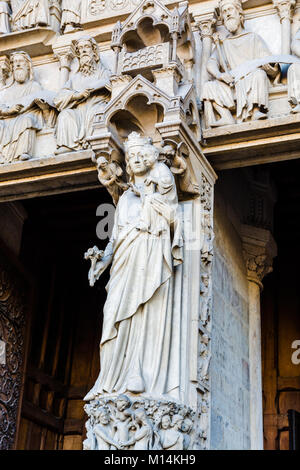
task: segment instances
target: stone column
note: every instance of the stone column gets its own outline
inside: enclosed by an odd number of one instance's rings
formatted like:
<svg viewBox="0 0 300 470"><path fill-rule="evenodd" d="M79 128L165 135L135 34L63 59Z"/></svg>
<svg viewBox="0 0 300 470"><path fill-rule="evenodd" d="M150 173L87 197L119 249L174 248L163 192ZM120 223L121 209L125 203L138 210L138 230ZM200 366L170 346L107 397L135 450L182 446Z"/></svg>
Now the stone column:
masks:
<svg viewBox="0 0 300 470"><path fill-rule="evenodd" d="M68 45L68 46L59 47L57 48L53 48L55 56L59 61L60 65L60 83L61 87L63 87L67 81L68 81L71 69L71 65L72 61L74 58L74 51L72 45Z"/></svg>
<svg viewBox="0 0 300 470"><path fill-rule="evenodd" d="M207 63L211 53L212 47L212 38L216 21L214 12L212 12L200 17L195 17L196 24L202 40L202 54L200 71L199 88L198 93L201 92L204 82L208 80Z"/></svg>
<svg viewBox="0 0 300 470"><path fill-rule="evenodd" d="M294 8L297 0L273 0L273 3L277 10L280 19L281 27L281 54L290 54L291 36L291 24Z"/></svg>
<svg viewBox="0 0 300 470"><path fill-rule="evenodd" d="M250 369L249 373L250 377L250 437L252 450L263 450L263 417L262 394L262 372L261 349L261 322L260 299L260 293L263 287L262 283L263 277L272 271L272 262L277 253L276 249L276 245L270 231L263 229L247 225L242 225L241 232L244 256L247 270L249 301L249 359Z"/></svg>

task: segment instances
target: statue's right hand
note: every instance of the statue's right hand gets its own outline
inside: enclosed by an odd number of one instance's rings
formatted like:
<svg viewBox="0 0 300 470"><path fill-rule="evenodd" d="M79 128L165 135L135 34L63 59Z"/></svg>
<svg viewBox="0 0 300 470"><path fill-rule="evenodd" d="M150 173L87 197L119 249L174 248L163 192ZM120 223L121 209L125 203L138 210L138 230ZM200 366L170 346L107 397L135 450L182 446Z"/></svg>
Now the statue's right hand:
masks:
<svg viewBox="0 0 300 470"><path fill-rule="evenodd" d="M234 84L234 78L230 73L226 72L223 73L222 72L218 78L225 83L231 86L232 85Z"/></svg>

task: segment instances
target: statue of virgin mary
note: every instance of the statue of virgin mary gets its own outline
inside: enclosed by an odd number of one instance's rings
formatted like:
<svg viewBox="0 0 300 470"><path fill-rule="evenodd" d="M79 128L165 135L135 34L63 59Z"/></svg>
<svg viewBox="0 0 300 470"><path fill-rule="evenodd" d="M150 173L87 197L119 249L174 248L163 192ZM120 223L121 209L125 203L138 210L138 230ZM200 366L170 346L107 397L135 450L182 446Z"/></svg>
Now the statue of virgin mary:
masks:
<svg viewBox="0 0 300 470"><path fill-rule="evenodd" d="M113 233L102 258L93 263L88 278L97 280L107 267L111 264L110 279L106 287L107 299L104 308L103 330L100 346L100 358L101 368L99 376L94 386L84 399L88 401L105 394L122 394L127 392L143 394L150 396L179 398L180 384L180 316L179 309L173 309L174 283L174 273L176 266L182 263L182 239L176 185L172 173L164 163L158 161L159 152L149 139L133 131L125 143L127 171L130 176L130 187L120 198L116 209Z"/></svg>

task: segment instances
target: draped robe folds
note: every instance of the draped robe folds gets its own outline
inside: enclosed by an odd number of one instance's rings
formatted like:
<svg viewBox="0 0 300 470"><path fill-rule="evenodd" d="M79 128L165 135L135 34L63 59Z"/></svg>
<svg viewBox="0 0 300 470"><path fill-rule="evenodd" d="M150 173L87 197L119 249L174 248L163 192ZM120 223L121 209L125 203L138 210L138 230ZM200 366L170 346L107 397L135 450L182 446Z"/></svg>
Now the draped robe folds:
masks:
<svg viewBox="0 0 300 470"><path fill-rule="evenodd" d="M37 25L48 26L50 25L50 19L49 4L48 0L27 0L22 3L17 11L13 11L13 22L15 29L19 30L33 28L37 26Z"/></svg>
<svg viewBox="0 0 300 470"><path fill-rule="evenodd" d="M42 88L40 84L34 80L30 80L24 84L14 83L0 92L0 106L11 106L15 104L23 104L26 108L25 112L21 112L17 115L0 120L0 141L2 157L4 162L8 163L18 159L24 152L32 156L35 139L35 133L43 128L44 121L42 111L33 105L30 108L30 104L33 100L35 96L39 96L42 92Z"/></svg>
<svg viewBox="0 0 300 470"><path fill-rule="evenodd" d="M138 378L139 382L144 384L144 393L159 397L165 395L178 399L180 384L180 312L173 310L173 266L182 263L182 240L179 220L173 220L173 232L166 219L161 215L157 223L160 229L163 225L164 232L156 236L148 232L139 231L136 226L142 216L143 204L142 199L134 194L130 189L121 196L116 210L114 227L112 236L113 254L113 261L110 273L110 279L106 287L108 294L104 309L103 331L100 347L100 357L101 367L100 374L93 388L84 399L89 401L100 394L131 391L129 384Z"/></svg>
<svg viewBox="0 0 300 470"><path fill-rule="evenodd" d="M9 20L11 11L10 10L8 3L4 1L0 1L0 33L9 33L10 31L10 24Z"/></svg>
<svg viewBox="0 0 300 470"><path fill-rule="evenodd" d="M294 105L296 105L300 103L300 64L298 63L294 63L289 67L287 76L288 84L288 97L290 102Z"/></svg>
<svg viewBox="0 0 300 470"><path fill-rule="evenodd" d="M107 104L108 98L108 94L104 90L104 86L100 89L93 92L89 98L79 103L73 100L73 96L75 92L80 92L86 89L90 89L97 86L101 82L106 83L109 88L109 82L110 72L102 66L99 66L95 73L87 76L79 72L75 73L60 92L54 100L55 105L60 112L57 120L56 135L58 148L64 146L74 150L80 149L85 140L85 137L91 133L92 125L95 115L98 112Z"/></svg>
<svg viewBox="0 0 300 470"><path fill-rule="evenodd" d="M261 69L257 69L238 80L235 84L235 96L233 96L232 89L222 81L216 80L205 82L203 90L203 99L212 101L221 106L233 110L235 106L236 99L236 111L237 119L245 120L249 117L254 106L257 105L267 110L268 108L268 101L269 83L266 71ZM266 57L270 55L270 51L261 37L255 33L244 31L236 36L229 36L225 38L221 46L229 71L242 66L245 62ZM219 68L221 69L221 61L216 48L209 59L217 61ZM268 66L263 67L267 70Z"/></svg>
<svg viewBox="0 0 300 470"><path fill-rule="evenodd" d="M73 24L75 25L80 24L81 18L81 0L63 0L62 3L62 16L61 21L62 27L66 25Z"/></svg>

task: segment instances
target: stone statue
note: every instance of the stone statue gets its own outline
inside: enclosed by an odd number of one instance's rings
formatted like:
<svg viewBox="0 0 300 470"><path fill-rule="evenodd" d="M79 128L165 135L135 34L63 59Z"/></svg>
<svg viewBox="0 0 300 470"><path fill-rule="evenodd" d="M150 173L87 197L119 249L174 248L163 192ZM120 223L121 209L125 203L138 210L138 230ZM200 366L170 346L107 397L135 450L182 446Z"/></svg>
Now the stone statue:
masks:
<svg viewBox="0 0 300 470"><path fill-rule="evenodd" d="M83 444L84 450L158 450L163 448L185 450L192 447L194 420L195 412L184 405L172 402L168 397L165 401L145 398L144 396L130 396L122 394L97 398L83 408L90 417L86 425L87 437Z"/></svg>
<svg viewBox="0 0 300 470"><path fill-rule="evenodd" d="M10 0L5 0L7 1L0 1L0 34L5 34L10 32L11 31L10 24L10 18L11 14L10 5Z"/></svg>
<svg viewBox="0 0 300 470"><path fill-rule="evenodd" d="M100 182L108 191L112 198L115 205L117 205L120 196L124 191L128 189L128 185L122 180L123 171L121 167L117 163L113 161L109 162L106 157L101 156L97 158L98 178Z"/></svg>
<svg viewBox="0 0 300 470"><path fill-rule="evenodd" d="M187 146L184 142L178 143L170 139L166 139L166 140L162 142L163 147L162 152L170 169L173 174L177 179L179 188L182 193L186 193L194 195L199 195L200 191L198 185L192 182L191 174L187 162L188 154L189 154Z"/></svg>
<svg viewBox="0 0 300 470"><path fill-rule="evenodd" d="M192 430L193 426L193 423L191 419L189 418L185 418L182 422L181 426L181 430L184 434L183 441L183 450L188 450L190 446L190 440L191 442L190 434Z"/></svg>
<svg viewBox="0 0 300 470"><path fill-rule="evenodd" d="M287 79L288 83L288 92L289 100L291 104L293 113L297 113L300 112L300 63L293 63L288 69ZM299 57L300 57L300 29L298 29L292 42L291 47L292 53Z"/></svg>
<svg viewBox="0 0 300 470"><path fill-rule="evenodd" d="M81 28L81 0L62 0L62 6L61 29L65 34Z"/></svg>
<svg viewBox="0 0 300 470"><path fill-rule="evenodd" d="M97 444L97 449L101 450L120 449L120 447L116 441L116 440L112 438L112 432L111 419L110 412L108 408L100 407L96 412L95 417L99 419L99 423L95 425L94 429L94 433L96 438Z"/></svg>
<svg viewBox="0 0 300 470"><path fill-rule="evenodd" d="M208 265L212 262L213 256L213 229L211 219L211 217L209 213L204 213L204 221L203 225L204 237L203 245L201 251L201 258L202 262L206 265Z"/></svg>
<svg viewBox="0 0 300 470"><path fill-rule="evenodd" d="M11 54L11 63L13 78L12 84L3 88L0 92L0 142L2 157L0 161L3 163L8 163L17 160L25 160L30 159L33 153L36 135L37 131L42 129L44 125L43 109L48 107L47 98L47 93L43 92L41 85L34 79L32 61L28 54L24 52L19 51Z"/></svg>
<svg viewBox="0 0 300 470"><path fill-rule="evenodd" d="M166 166L171 183L168 191L161 195L157 187L159 182L153 184L153 192L149 201L157 215L152 224L153 234L140 229L141 220L145 219L143 200L148 187L147 182L151 172L160 173L157 160L149 171L143 155L151 150L155 156L157 151L147 138L133 131L125 142L127 171L135 191L131 187L120 197L116 210L112 237L105 250L104 256L92 267L94 279L98 279L111 262L110 280L107 286L108 295L104 308L103 328L100 348L101 368L100 374L94 386L84 399L88 401L106 393L144 393L157 396L179 397L180 375L179 359L180 339L172 324L173 312L173 271L176 265L182 263L182 242L181 229L177 212L178 205L174 177Z"/></svg>
<svg viewBox="0 0 300 470"><path fill-rule="evenodd" d="M203 380L207 380L208 378L208 370L210 362L211 356L211 354L208 347L209 342L209 338L208 335L204 334L201 339L200 347L199 368L199 377Z"/></svg>
<svg viewBox="0 0 300 470"><path fill-rule="evenodd" d="M74 41L75 53L79 61L79 69L69 80L53 101L60 112L57 122L56 135L57 138L58 154L86 148L88 145L85 139L91 132L91 128L95 114L103 108L107 103L109 95L110 85L110 72L105 68L101 62L98 47L96 41L87 35L78 40Z"/></svg>
<svg viewBox="0 0 300 470"><path fill-rule="evenodd" d="M235 79L235 71L242 71L246 63L269 56L270 52L262 38L258 34L244 30L243 11L239 0L220 0L219 5L221 17L228 32L226 37L222 42L218 32L214 37L216 45L207 64L207 70L215 80L205 82L203 88L203 96L205 117L208 127L228 125L236 122L230 112L236 111L236 118L239 123L250 119L259 120L267 117L269 84L268 76L275 77L278 72L278 66L269 64L263 65L259 68L255 68L250 72L246 71L242 78ZM215 113L219 116L217 120Z"/></svg>
<svg viewBox="0 0 300 470"><path fill-rule="evenodd" d="M12 22L13 30L21 30L33 28L40 26L44 27L46 26L50 26L50 16L49 5L48 0L11 0L13 14L12 17Z"/></svg>
<svg viewBox="0 0 300 470"><path fill-rule="evenodd" d="M160 435L161 445L164 450L182 450L184 445L184 436L181 431L181 427L183 422L183 416L179 414L174 415L172 421L169 415L165 415L162 417Z"/></svg>
<svg viewBox="0 0 300 470"><path fill-rule="evenodd" d="M132 450L152 450L156 448L155 443L155 435L154 430L152 424L148 418L144 408L140 408L134 411L134 420L136 428L134 435L130 440L125 443L126 447L134 446Z"/></svg>
<svg viewBox="0 0 300 470"><path fill-rule="evenodd" d="M203 274L201 277L200 293L201 297L201 302L200 319L203 325L207 324L209 312L209 282L210 278L208 274Z"/></svg>

